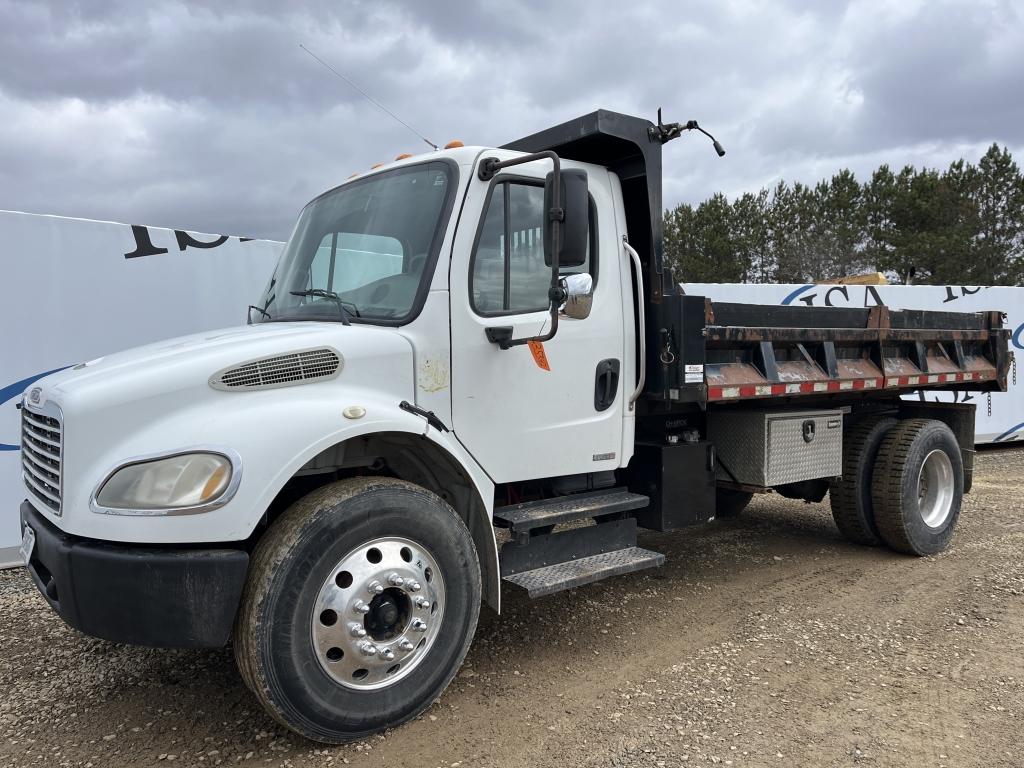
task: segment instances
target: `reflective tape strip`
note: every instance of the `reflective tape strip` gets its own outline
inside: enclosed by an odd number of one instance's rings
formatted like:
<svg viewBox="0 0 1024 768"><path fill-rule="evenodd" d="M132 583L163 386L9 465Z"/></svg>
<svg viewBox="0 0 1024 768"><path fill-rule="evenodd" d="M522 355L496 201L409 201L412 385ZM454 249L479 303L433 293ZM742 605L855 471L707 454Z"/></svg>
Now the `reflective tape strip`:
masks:
<svg viewBox="0 0 1024 768"><path fill-rule="evenodd" d="M709 386L708 391L708 399L713 400L761 397L829 392L851 391L880 388L884 386L884 379L878 378L853 379L822 381L813 381L752 385L722 386Z"/></svg>

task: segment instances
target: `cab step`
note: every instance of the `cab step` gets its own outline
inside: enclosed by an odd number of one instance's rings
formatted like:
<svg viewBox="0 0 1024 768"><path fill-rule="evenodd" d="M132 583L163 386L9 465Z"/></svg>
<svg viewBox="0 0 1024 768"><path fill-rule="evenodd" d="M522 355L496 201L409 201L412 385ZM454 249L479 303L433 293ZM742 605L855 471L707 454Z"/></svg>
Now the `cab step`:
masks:
<svg viewBox="0 0 1024 768"><path fill-rule="evenodd" d="M512 537L502 547L499 554L501 576L510 585L525 590L532 599L618 575L664 564L664 555L637 547L637 519L625 513L648 506L649 499L621 487L499 508L495 513L495 526L509 528ZM556 531L556 525L575 522L581 524Z"/></svg>
<svg viewBox="0 0 1024 768"><path fill-rule="evenodd" d="M521 533L558 524L635 510L648 506L649 500L647 496L629 492L626 488L619 487L500 507L494 511L494 522L496 526L510 529L513 534Z"/></svg>
<svg viewBox="0 0 1024 768"><path fill-rule="evenodd" d="M526 591L530 598L537 598L598 581L607 578L662 565L666 556L662 554L634 546L555 564L505 576L504 580Z"/></svg>

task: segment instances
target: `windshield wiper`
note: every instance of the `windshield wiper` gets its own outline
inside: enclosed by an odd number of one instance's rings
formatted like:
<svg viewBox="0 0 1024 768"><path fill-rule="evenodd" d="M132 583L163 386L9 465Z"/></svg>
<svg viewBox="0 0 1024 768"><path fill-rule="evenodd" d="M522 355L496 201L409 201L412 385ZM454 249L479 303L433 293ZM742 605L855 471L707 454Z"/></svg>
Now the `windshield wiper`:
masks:
<svg viewBox="0 0 1024 768"><path fill-rule="evenodd" d="M291 295L302 297L316 297L325 298L333 301L338 305L341 322L346 326L351 324L348 315L348 311L344 305L352 303L343 301L337 293L324 289L315 288L299 291L290 291ZM356 318L360 316L357 308L352 305Z"/></svg>
<svg viewBox="0 0 1024 768"><path fill-rule="evenodd" d="M247 322L250 326L252 324L251 313L252 310L256 310L269 320L272 319L271 314L265 309L255 305L248 305L247 318Z"/></svg>

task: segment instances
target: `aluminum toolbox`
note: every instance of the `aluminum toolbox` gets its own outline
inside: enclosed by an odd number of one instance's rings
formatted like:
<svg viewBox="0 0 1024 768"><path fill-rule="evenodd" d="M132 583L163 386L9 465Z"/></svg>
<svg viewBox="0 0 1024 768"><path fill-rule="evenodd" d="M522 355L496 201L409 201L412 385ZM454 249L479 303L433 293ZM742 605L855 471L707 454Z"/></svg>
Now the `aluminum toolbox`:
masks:
<svg viewBox="0 0 1024 768"><path fill-rule="evenodd" d="M813 411L776 411L772 412L745 410L710 412L707 418L709 439L714 443L718 461L718 479L756 486L773 486L805 480L842 475L843 410L834 409Z"/></svg>

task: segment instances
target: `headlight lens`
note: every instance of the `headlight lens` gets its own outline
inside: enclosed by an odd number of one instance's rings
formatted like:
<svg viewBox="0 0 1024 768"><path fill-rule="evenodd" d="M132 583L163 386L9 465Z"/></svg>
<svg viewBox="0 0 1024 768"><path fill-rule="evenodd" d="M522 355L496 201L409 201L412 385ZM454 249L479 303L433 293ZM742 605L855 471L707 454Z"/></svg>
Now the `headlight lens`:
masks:
<svg viewBox="0 0 1024 768"><path fill-rule="evenodd" d="M104 484L96 498L98 505L113 509L162 509L170 510L200 506L214 501L224 494L230 483L232 472L231 462L224 456L213 453L200 452L179 455L125 466L113 474Z"/></svg>

